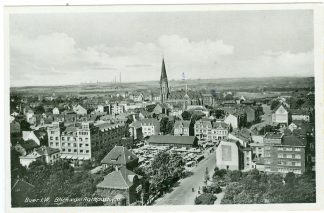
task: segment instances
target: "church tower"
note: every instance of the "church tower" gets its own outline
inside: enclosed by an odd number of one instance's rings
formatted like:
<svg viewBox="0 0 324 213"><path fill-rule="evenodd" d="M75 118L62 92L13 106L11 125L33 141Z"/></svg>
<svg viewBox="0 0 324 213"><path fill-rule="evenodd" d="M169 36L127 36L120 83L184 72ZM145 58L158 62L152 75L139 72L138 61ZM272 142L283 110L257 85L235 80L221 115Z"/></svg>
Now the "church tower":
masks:
<svg viewBox="0 0 324 213"><path fill-rule="evenodd" d="M162 103L168 99L169 95L169 91L168 82L165 66L164 58L163 57L162 64L161 74L160 81L160 89L161 101Z"/></svg>

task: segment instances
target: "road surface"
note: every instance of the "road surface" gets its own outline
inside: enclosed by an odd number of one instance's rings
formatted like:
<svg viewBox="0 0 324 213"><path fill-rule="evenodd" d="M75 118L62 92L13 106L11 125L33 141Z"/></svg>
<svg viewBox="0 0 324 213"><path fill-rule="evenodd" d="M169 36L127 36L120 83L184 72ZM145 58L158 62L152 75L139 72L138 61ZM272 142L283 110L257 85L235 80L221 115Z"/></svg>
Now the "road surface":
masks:
<svg viewBox="0 0 324 213"><path fill-rule="evenodd" d="M262 105L263 109L264 115L261 116L261 120L263 120L259 123L255 124L250 127L250 130L254 129L257 128L255 129L260 129L265 126L267 125L271 125L272 123L272 110L271 110L269 105L264 104Z"/></svg>
<svg viewBox="0 0 324 213"><path fill-rule="evenodd" d="M210 174L211 175L216 165L216 157L215 152L212 152L208 157L199 163L197 167L192 170L193 174L193 175L179 181L179 186L173 189L173 191L164 195L160 198L155 201L153 205L193 205L194 203L195 197L198 196L198 186L202 187L204 184L204 179L206 168L207 167ZM192 192L192 188L196 189L194 190L196 191Z"/></svg>

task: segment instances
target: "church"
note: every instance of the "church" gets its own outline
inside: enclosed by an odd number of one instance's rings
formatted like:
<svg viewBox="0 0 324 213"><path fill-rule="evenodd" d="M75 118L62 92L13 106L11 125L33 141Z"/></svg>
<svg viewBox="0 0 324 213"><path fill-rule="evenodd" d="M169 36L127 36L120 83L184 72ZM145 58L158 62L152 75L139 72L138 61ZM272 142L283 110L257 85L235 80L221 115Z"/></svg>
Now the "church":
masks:
<svg viewBox="0 0 324 213"><path fill-rule="evenodd" d="M164 103L171 104L176 107L181 107L186 108L186 106L191 105L201 105L202 103L202 94L199 92L188 90L187 85L186 86L185 90L180 90L170 91L166 70L165 62L163 57L162 62L162 64L160 82L160 97L161 103Z"/></svg>

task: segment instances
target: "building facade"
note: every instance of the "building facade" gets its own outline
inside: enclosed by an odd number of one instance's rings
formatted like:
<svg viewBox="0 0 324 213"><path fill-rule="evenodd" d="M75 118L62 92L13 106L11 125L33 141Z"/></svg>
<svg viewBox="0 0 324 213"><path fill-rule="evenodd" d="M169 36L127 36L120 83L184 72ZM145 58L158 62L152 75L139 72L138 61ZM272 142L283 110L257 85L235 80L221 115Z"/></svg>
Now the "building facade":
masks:
<svg viewBox="0 0 324 213"><path fill-rule="evenodd" d="M306 168L305 156L305 152L306 142L302 139L295 136L284 136L283 134L267 133L264 139L264 158L265 172L280 173L284 174L290 172L297 174L301 174L305 172Z"/></svg>

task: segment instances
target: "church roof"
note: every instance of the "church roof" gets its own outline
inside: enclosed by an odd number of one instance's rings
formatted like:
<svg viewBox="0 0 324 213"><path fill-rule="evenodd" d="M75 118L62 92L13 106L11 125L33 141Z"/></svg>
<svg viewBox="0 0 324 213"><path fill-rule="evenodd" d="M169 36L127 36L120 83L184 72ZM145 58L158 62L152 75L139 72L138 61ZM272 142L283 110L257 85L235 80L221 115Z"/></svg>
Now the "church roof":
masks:
<svg viewBox="0 0 324 213"><path fill-rule="evenodd" d="M163 80L166 80L167 82L167 76L165 66L164 57L162 61L161 75L160 79L160 83L162 83Z"/></svg>

